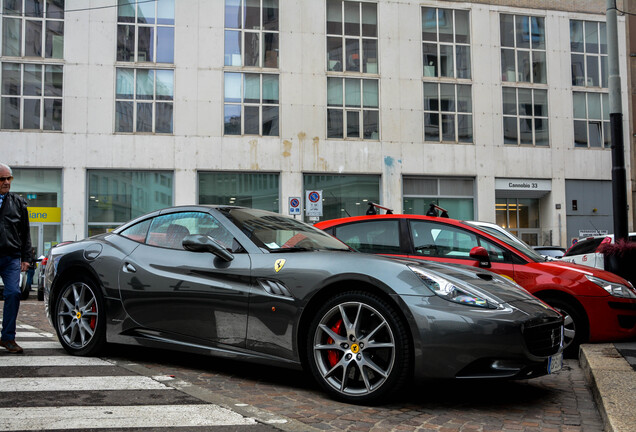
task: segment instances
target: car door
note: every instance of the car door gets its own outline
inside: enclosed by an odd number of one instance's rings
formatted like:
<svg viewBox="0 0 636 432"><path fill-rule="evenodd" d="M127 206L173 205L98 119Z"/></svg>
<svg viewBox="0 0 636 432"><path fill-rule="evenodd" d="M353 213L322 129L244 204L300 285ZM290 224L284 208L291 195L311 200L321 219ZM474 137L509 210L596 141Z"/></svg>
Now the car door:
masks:
<svg viewBox="0 0 636 432"><path fill-rule="evenodd" d="M334 236L355 250L360 252L371 253L395 256L406 256L406 251L402 246L400 231L400 219L375 219L365 220L334 227Z"/></svg>
<svg viewBox="0 0 636 432"><path fill-rule="evenodd" d="M506 249L474 232L457 227L453 225L425 220L408 220L410 237L412 244L412 251L408 258L421 259L466 265L478 267L480 262L470 257L470 252L473 247L479 246L483 247L488 251L491 262L490 270L510 278L514 279L514 267L511 255Z"/></svg>
<svg viewBox="0 0 636 432"><path fill-rule="evenodd" d="M231 248L234 237L211 215L204 212L180 212L157 216L149 221L144 221L149 227L142 244L123 260L119 273L119 284L122 302L126 311L140 326L160 332L161 336L188 341L244 347L245 342L250 281L250 259L248 253L241 253L241 248L234 242L234 259L229 262L223 260L208 252L193 252L185 250L181 243L187 234L200 234L209 235ZM140 239L134 226L120 234Z"/></svg>

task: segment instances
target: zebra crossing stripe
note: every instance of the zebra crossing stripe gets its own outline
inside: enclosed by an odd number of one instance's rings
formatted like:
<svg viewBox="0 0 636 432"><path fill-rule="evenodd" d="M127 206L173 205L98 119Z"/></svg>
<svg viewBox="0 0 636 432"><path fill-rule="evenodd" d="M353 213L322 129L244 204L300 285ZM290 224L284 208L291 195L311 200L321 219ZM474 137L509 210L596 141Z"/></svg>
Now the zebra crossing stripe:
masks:
<svg viewBox="0 0 636 432"><path fill-rule="evenodd" d="M61 391L85 391L89 390L93 391L112 390L172 390L173 388L156 381L151 378L143 376L90 376L86 377L39 377L17 378L0 378L0 393L9 392Z"/></svg>
<svg viewBox="0 0 636 432"><path fill-rule="evenodd" d="M65 356L60 356L0 356L0 367L29 366L104 366L113 366L113 364L107 361L97 358L85 357Z"/></svg>
<svg viewBox="0 0 636 432"><path fill-rule="evenodd" d="M56 341L19 341L19 345L25 350L42 349L63 349L60 343Z"/></svg>
<svg viewBox="0 0 636 432"><path fill-rule="evenodd" d="M16 340L18 340L22 338L44 338L42 337L48 338L53 336L52 334L43 332L25 331L23 331L19 329L17 329L16 334Z"/></svg>
<svg viewBox="0 0 636 432"><path fill-rule="evenodd" d="M21 430L39 430L43 429L52 430L87 429L111 428L115 429L134 428L196 427L201 426L232 426L255 425L256 421L252 418L246 418L227 409L214 405L164 405L142 406L112 406L78 407L70 406L50 407L0 408L0 431Z"/></svg>

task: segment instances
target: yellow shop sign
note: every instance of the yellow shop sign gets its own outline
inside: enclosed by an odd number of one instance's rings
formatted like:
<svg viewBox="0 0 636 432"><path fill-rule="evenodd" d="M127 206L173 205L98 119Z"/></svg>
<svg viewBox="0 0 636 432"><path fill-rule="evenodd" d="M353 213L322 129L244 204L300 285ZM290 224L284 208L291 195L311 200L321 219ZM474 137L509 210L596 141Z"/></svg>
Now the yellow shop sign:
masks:
<svg viewBox="0 0 636 432"><path fill-rule="evenodd" d="M28 207L29 219L29 223L61 223L61 208L55 207Z"/></svg>

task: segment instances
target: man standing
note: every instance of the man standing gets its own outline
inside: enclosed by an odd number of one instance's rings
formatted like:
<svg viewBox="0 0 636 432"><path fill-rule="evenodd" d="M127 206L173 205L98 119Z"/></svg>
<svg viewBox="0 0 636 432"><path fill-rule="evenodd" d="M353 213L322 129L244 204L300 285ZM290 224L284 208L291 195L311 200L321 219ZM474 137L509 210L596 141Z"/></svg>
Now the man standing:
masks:
<svg viewBox="0 0 636 432"><path fill-rule="evenodd" d="M23 198L10 192L11 183L13 179L11 167L0 163L0 275L4 284L4 304L0 345L12 353L18 354L24 351L15 341L16 323L21 295L19 284L20 272L28 270L31 258L31 246L27 204Z"/></svg>

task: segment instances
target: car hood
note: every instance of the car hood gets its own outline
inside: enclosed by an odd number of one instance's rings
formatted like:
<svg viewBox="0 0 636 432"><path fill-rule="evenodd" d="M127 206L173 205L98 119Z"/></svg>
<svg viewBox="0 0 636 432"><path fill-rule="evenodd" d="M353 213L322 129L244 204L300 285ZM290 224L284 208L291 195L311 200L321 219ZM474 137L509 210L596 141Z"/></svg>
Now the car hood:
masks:
<svg viewBox="0 0 636 432"><path fill-rule="evenodd" d="M480 269L470 266L429 261L398 259L409 266L416 266L427 272L446 279L457 284L465 284L481 291L487 294L502 303L509 303L519 301L525 301L540 302L539 300L519 285L506 278L487 270Z"/></svg>
<svg viewBox="0 0 636 432"><path fill-rule="evenodd" d="M548 261L528 264L537 267L544 271L559 277L569 277L573 278L582 277L586 275L593 276L610 282L622 284L627 286L628 282L623 278L611 272L588 266L581 265L569 262L565 262L560 260L552 260Z"/></svg>

